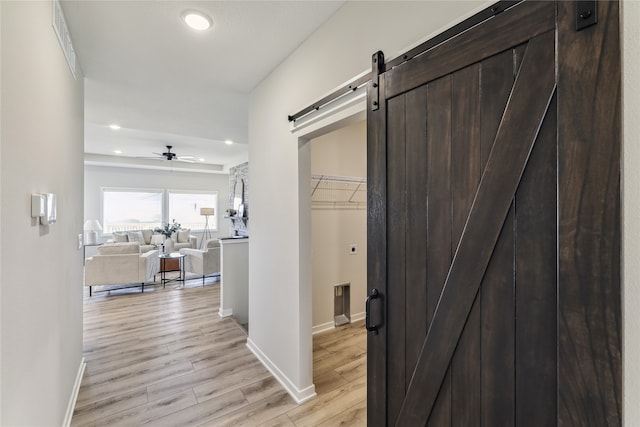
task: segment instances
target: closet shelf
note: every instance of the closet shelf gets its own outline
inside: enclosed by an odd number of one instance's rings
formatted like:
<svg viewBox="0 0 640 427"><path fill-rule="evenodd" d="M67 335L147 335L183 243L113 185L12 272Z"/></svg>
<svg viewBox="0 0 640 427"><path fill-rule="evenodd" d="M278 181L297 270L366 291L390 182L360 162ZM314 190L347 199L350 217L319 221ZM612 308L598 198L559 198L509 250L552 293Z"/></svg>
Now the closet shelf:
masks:
<svg viewBox="0 0 640 427"><path fill-rule="evenodd" d="M334 176L326 175L312 175L311 180L311 196L312 208L317 209L366 209L366 178L362 177Z"/></svg>

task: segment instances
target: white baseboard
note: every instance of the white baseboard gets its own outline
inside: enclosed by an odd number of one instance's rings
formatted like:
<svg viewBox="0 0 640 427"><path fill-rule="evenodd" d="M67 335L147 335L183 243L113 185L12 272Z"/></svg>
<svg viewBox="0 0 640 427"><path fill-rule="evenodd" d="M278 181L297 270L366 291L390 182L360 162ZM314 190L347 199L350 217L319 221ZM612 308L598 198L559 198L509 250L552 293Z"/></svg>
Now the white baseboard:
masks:
<svg viewBox="0 0 640 427"><path fill-rule="evenodd" d="M232 309L224 309L220 308L218 313L220 317L225 318L223 317L228 317L232 315Z"/></svg>
<svg viewBox="0 0 640 427"><path fill-rule="evenodd" d="M351 318L351 322L353 322L365 319L366 313L364 312L359 312L361 313L354 314Z"/></svg>
<svg viewBox="0 0 640 427"><path fill-rule="evenodd" d="M63 423L63 427L68 427L70 426L76 403L84 372L86 365L85 358L83 357L80 362L76 378L70 399L68 405L65 417Z"/></svg>
<svg viewBox="0 0 640 427"><path fill-rule="evenodd" d="M315 385L312 385L301 390L297 388L279 368L260 350L250 338L247 338L247 346L261 362L271 373L292 397L298 404L300 404L316 396Z"/></svg>
<svg viewBox="0 0 640 427"><path fill-rule="evenodd" d="M314 335L318 333L333 329L335 328L335 322L328 322L326 323L320 324L312 327L312 334Z"/></svg>
<svg viewBox="0 0 640 427"><path fill-rule="evenodd" d="M335 322L328 322L322 324L316 325L312 327L312 335L333 329L335 328ZM351 317L350 321L353 322L361 320L365 318L365 311L360 313L355 314Z"/></svg>

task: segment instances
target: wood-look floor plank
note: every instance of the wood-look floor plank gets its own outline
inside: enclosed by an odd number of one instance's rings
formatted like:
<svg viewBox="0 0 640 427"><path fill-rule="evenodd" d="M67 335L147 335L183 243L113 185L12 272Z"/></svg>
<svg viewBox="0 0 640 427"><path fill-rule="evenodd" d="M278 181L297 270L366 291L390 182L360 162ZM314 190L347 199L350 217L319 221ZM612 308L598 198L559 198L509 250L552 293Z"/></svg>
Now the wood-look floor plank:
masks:
<svg viewBox="0 0 640 427"><path fill-rule="evenodd" d="M295 425L286 414L284 414L269 420L263 423L258 425L257 427L295 427Z"/></svg>
<svg viewBox="0 0 640 427"><path fill-rule="evenodd" d="M335 368L335 372L342 376L347 381L355 381L361 378L366 377L367 370L366 358L362 357L361 358L354 360L343 365L339 367Z"/></svg>
<svg viewBox="0 0 640 427"><path fill-rule="evenodd" d="M332 354L331 357L318 361L314 363L314 373L327 369L335 369L346 364L354 361L366 356L366 351L356 346L348 346Z"/></svg>
<svg viewBox="0 0 640 427"><path fill-rule="evenodd" d="M81 407L76 407L72 420L71 426L81 426L96 423L99 419L107 417L111 414L118 413L125 410L142 406L148 403L146 388L143 387L128 393L122 393L116 396L98 401Z"/></svg>
<svg viewBox="0 0 640 427"><path fill-rule="evenodd" d="M81 385L81 391L78 396L76 403L76 408L80 408L90 403L116 396L124 392L129 392L143 386L149 382L153 383L165 378L177 377L193 371L191 363L187 362L181 362L171 365L149 369L143 368L143 371L131 371L128 375L106 379L101 382L92 384L91 382L91 376L86 376Z"/></svg>
<svg viewBox="0 0 640 427"><path fill-rule="evenodd" d="M173 413L197 404L193 391L189 390L173 396L128 409L84 424L80 423L78 426L84 425L93 427L122 426L136 426L146 424Z"/></svg>
<svg viewBox="0 0 640 427"><path fill-rule="evenodd" d="M87 364L71 425L112 426L130 425L193 426L200 425L267 426L350 425L362 425L366 415L366 335L361 321L313 336L314 380L318 396L302 405L297 405L280 384L246 347L246 332L232 318L219 318L219 283L207 279L207 286L201 287L201 279L187 281L185 288L153 286L143 293L134 288L95 293L91 298L85 291L83 349Z"/></svg>
<svg viewBox="0 0 640 427"><path fill-rule="evenodd" d="M362 426L366 426L366 399L362 399L359 403L332 417L318 425L317 427L329 427L346 426L351 427Z"/></svg>
<svg viewBox="0 0 640 427"><path fill-rule="evenodd" d="M164 396L169 396L179 391L190 389L202 384L216 379L223 375L243 369L250 364L255 364L260 363L251 355L246 355L243 357L234 357L230 360L226 359L219 360L218 364L205 369L189 372L188 374L169 378L165 380L155 382L149 385L147 389L151 399L157 399Z"/></svg>
<svg viewBox="0 0 640 427"><path fill-rule="evenodd" d="M256 381L241 388L242 393L249 402L254 403L267 397L271 394L277 393L283 390L283 388L273 376L269 376L257 381Z"/></svg>
<svg viewBox="0 0 640 427"><path fill-rule="evenodd" d="M225 374L200 384L193 387L194 392L199 403L232 390L239 389L260 380L268 378L273 378L271 375L261 363L257 362L255 364L247 365L240 371L231 373L225 373Z"/></svg>
<svg viewBox="0 0 640 427"><path fill-rule="evenodd" d="M254 427L261 422L265 418L269 419L286 413L290 409L294 408L296 404L289 394L282 389L276 393L229 413L197 425L210 426L249 427Z"/></svg>
<svg viewBox="0 0 640 427"><path fill-rule="evenodd" d="M344 385L348 382L345 378L334 370L330 369L325 372L314 374L314 383L317 395L323 394L331 391Z"/></svg>
<svg viewBox="0 0 640 427"><path fill-rule="evenodd" d="M153 422L154 425L171 426L181 427L186 426L209 425L213 419L217 418L231 412L235 411L248 405L247 401L239 390L235 390L201 403L196 404L158 419Z"/></svg>

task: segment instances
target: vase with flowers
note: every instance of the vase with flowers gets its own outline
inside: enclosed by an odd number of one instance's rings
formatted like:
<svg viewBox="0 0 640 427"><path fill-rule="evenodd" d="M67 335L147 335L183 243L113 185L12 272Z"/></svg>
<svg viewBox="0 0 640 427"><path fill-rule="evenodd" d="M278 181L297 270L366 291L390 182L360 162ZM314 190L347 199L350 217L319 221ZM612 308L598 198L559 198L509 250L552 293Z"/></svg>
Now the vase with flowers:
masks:
<svg viewBox="0 0 640 427"><path fill-rule="evenodd" d="M164 245L166 253L171 253L174 247L174 243L171 237L176 232L181 229L181 224L177 223L173 218L172 223L168 223L161 227L157 227L153 229L153 231L162 235L165 237L165 243Z"/></svg>

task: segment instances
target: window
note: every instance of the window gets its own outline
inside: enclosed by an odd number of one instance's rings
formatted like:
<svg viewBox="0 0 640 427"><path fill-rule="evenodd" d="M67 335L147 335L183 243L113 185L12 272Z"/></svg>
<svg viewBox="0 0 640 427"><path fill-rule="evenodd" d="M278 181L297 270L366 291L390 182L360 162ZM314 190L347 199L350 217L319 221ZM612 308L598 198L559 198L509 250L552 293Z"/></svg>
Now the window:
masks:
<svg viewBox="0 0 640 427"><path fill-rule="evenodd" d="M103 232L107 234L117 231L144 229L152 228L161 226L163 222L162 217L163 193L161 190L123 189L102 189L103 227Z"/></svg>
<svg viewBox="0 0 640 427"><path fill-rule="evenodd" d="M175 220L181 224L182 228L187 228L193 230L203 230L205 226L206 217L200 214L200 208L215 208L215 215L208 217L208 228L213 231L217 230L218 220L218 214L217 193L207 192L198 193L194 192L187 192L169 191L169 221Z"/></svg>

